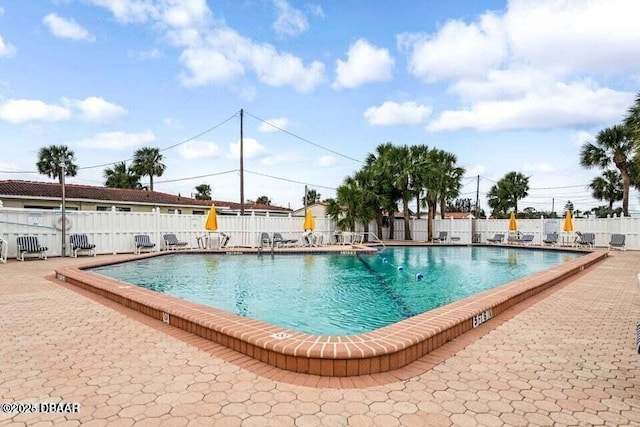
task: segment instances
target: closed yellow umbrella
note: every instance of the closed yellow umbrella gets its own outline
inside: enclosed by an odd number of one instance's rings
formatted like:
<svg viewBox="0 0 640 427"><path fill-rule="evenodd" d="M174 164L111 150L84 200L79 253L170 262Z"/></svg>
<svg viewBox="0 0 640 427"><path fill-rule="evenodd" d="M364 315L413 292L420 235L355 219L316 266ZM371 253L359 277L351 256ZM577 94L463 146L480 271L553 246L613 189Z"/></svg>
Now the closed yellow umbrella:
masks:
<svg viewBox="0 0 640 427"><path fill-rule="evenodd" d="M570 210L567 210L565 220L563 226L563 231L568 232L572 232L574 231L572 219L571 212Z"/></svg>
<svg viewBox="0 0 640 427"><path fill-rule="evenodd" d="M218 227L217 222L217 217L215 208L214 204L212 204L208 215L206 221L205 225L205 229L211 231L216 231Z"/></svg>
<svg viewBox="0 0 640 427"><path fill-rule="evenodd" d="M303 225L303 230L314 230L315 226L315 220L312 213L310 209L307 209Z"/></svg>
<svg viewBox="0 0 640 427"><path fill-rule="evenodd" d="M517 231L517 224L515 214L516 213L512 212L511 213L509 224L509 231Z"/></svg>

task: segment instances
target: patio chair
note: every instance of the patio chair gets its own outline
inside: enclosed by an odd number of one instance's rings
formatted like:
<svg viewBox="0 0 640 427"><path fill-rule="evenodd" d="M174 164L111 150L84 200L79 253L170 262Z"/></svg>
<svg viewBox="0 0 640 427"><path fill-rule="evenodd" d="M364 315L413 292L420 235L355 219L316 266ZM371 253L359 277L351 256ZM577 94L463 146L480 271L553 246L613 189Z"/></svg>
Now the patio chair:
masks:
<svg viewBox="0 0 640 427"><path fill-rule="evenodd" d="M270 233L263 232L260 234L259 245L257 245L261 248L266 247L270 248L273 247L273 242L269 234Z"/></svg>
<svg viewBox="0 0 640 427"><path fill-rule="evenodd" d="M546 238L543 241L544 244L551 245L556 245L558 242L559 236L557 232L554 232L547 234Z"/></svg>
<svg viewBox="0 0 640 427"><path fill-rule="evenodd" d="M175 234L171 233L167 234L164 234L163 237L165 243L165 247L169 250L175 250L181 248L185 248L188 244L188 242L178 241L178 240Z"/></svg>
<svg viewBox="0 0 640 427"><path fill-rule="evenodd" d="M624 251L625 249L625 245L626 235L622 234L611 234L611 239L609 243L609 249L620 249Z"/></svg>
<svg viewBox="0 0 640 427"><path fill-rule="evenodd" d="M584 246L591 247L595 246L595 234L593 233L581 233L576 240L575 244L578 246Z"/></svg>
<svg viewBox="0 0 640 427"><path fill-rule="evenodd" d="M46 252L48 248L40 245L37 236L21 236L17 238L17 260L24 261L25 254L37 254L39 259L47 259L47 255Z"/></svg>
<svg viewBox="0 0 640 427"><path fill-rule="evenodd" d="M230 241L231 236L225 233L221 232L220 233L220 248L226 248L228 245Z"/></svg>
<svg viewBox="0 0 640 427"><path fill-rule="evenodd" d="M497 243L502 243L504 239L504 234L503 234L497 233L499 234L495 234L493 238L487 238L487 240L488 242L496 244Z"/></svg>
<svg viewBox="0 0 640 427"><path fill-rule="evenodd" d="M143 250L152 251L155 246L155 243L151 242L149 236L145 234L146 235L135 235L134 237L135 247L134 254L140 254Z"/></svg>
<svg viewBox="0 0 640 427"><path fill-rule="evenodd" d="M71 234L69 237L70 242L71 256L73 257L77 257L79 252L88 252L87 255L96 256L95 249L96 244L89 243L88 238L86 234Z"/></svg>
<svg viewBox="0 0 640 427"><path fill-rule="evenodd" d="M440 231L438 237L434 237L433 240L435 243L436 241L439 243L446 242L448 239L448 232L446 231Z"/></svg>
<svg viewBox="0 0 640 427"><path fill-rule="evenodd" d="M5 263L7 262L8 247L8 243L1 235L0 238L0 262Z"/></svg>
<svg viewBox="0 0 640 427"><path fill-rule="evenodd" d="M517 244L528 245L532 243L533 243L534 237L534 235L530 234L525 234L513 241Z"/></svg>
<svg viewBox="0 0 640 427"><path fill-rule="evenodd" d="M284 247L291 246L297 243L299 241L296 239L286 239L278 232L274 232L273 235L273 243L275 247L280 247L280 246Z"/></svg>

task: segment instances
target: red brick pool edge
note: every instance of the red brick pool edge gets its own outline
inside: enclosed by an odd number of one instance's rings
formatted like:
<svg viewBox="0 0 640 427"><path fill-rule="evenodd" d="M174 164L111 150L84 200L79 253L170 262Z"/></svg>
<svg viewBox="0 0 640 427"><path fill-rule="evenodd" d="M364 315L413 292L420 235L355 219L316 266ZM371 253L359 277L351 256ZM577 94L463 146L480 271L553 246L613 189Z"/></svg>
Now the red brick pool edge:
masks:
<svg viewBox="0 0 640 427"><path fill-rule="evenodd" d="M232 314L215 308L190 302L123 282L97 275L83 269L105 264L95 263L78 267L67 267L56 270L57 279L95 293L136 311L232 349L273 366L293 372L332 377L342 377L375 374L394 370L403 367L434 350L452 339L491 319L507 309L593 265L608 256L606 251L595 251L550 269L531 275L368 333L350 336L320 336L303 333ZM132 260L141 256L132 256Z"/></svg>

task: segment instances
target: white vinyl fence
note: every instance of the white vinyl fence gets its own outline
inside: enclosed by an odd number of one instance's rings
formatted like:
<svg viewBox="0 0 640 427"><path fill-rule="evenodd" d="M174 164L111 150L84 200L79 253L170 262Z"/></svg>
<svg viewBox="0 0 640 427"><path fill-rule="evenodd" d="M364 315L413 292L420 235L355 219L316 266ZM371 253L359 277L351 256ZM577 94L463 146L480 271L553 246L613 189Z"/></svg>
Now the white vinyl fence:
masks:
<svg viewBox="0 0 640 427"><path fill-rule="evenodd" d="M96 253L101 254L130 253L134 251L134 234L148 234L158 250L164 249L163 234L174 233L179 240L187 241L191 247L197 247L197 238L206 234L204 227L206 216L198 215L164 214L155 211L148 213L119 212L113 211L67 211L67 255L68 251L68 236L73 233L86 233L91 242L96 244ZM60 256L62 243L61 212L57 210L26 209L0 207L0 236L8 242L8 257L16 257L16 237L27 235L36 235L43 246L48 246L48 256ZM241 247L257 247L261 232L279 232L286 238L297 238L302 232L303 217L261 215L218 215L218 230L231 235L230 246ZM508 235L508 220L436 219L434 223L433 235L437 237L440 231L447 231L449 237L459 237L458 244L485 243L487 238L499 233ZM640 218L621 217L600 219L574 219L574 231L596 233L596 246L606 247L613 233L626 234L626 249L640 249ZM518 221L518 232L534 235L534 244L540 244L547 233L556 231L569 243L573 241L574 233L562 233L563 219L531 219ZM427 241L427 218L410 220L412 239L418 242ZM328 242L336 229L332 221L326 218L316 218L316 232L323 234ZM383 227L383 236L374 236L378 231L375 221L368 226L371 233L369 240L389 240L390 227ZM404 240L404 220L395 219L394 240ZM359 224L356 231L363 232L363 227Z"/></svg>

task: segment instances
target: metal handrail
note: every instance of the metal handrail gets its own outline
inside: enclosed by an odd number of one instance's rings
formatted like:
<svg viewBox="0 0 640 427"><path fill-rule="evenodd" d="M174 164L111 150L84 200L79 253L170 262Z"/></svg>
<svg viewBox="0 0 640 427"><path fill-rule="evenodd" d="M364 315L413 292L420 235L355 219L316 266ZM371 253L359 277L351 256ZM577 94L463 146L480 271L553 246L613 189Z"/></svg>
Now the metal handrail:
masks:
<svg viewBox="0 0 640 427"><path fill-rule="evenodd" d="M373 237L382 245L384 251L385 248L386 250L386 246L383 242L374 232L368 231L369 232L364 232L361 234L367 234Z"/></svg>

